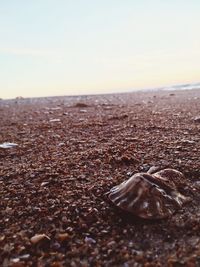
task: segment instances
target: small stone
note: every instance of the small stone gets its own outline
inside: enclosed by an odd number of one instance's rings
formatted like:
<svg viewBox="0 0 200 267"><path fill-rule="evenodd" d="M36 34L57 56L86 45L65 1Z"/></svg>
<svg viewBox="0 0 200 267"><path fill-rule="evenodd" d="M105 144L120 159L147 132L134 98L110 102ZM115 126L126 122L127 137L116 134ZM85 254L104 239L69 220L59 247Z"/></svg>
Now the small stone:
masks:
<svg viewBox="0 0 200 267"><path fill-rule="evenodd" d="M200 190L200 181L196 181L195 183L194 181L194 186L196 189Z"/></svg>
<svg viewBox="0 0 200 267"><path fill-rule="evenodd" d="M62 218L62 222L65 223L67 223L68 220L66 216L63 216Z"/></svg>
<svg viewBox="0 0 200 267"><path fill-rule="evenodd" d="M60 119L50 119L50 122L60 122Z"/></svg>
<svg viewBox="0 0 200 267"><path fill-rule="evenodd" d="M85 237L85 242L89 244L95 244L96 242L97 241L90 237Z"/></svg>
<svg viewBox="0 0 200 267"><path fill-rule="evenodd" d="M18 257L21 259L28 259L30 256L30 254L25 254Z"/></svg>
<svg viewBox="0 0 200 267"><path fill-rule="evenodd" d="M42 181L41 186L45 186L49 184L49 182L43 182Z"/></svg>
<svg viewBox="0 0 200 267"><path fill-rule="evenodd" d="M0 148L6 149L11 148L19 145L15 143L5 142L1 144L0 143Z"/></svg>
<svg viewBox="0 0 200 267"><path fill-rule="evenodd" d="M79 102L75 104L75 107L84 108L84 107L88 107L88 105L87 104L82 102Z"/></svg>
<svg viewBox="0 0 200 267"><path fill-rule="evenodd" d="M66 230L69 232L73 232L73 228L72 227L68 227Z"/></svg>
<svg viewBox="0 0 200 267"><path fill-rule="evenodd" d="M64 146L66 144L63 142L61 142L57 145L60 146Z"/></svg>
<svg viewBox="0 0 200 267"><path fill-rule="evenodd" d="M53 249L57 250L62 246L57 242L55 242L52 246Z"/></svg>
<svg viewBox="0 0 200 267"><path fill-rule="evenodd" d="M194 118L194 121L200 123L200 116L198 116Z"/></svg>
<svg viewBox="0 0 200 267"><path fill-rule="evenodd" d="M33 236L33 238L32 236L30 240L32 244L36 244L40 242L41 241L46 241L44 240L49 241L50 239L47 235L43 234L37 234Z"/></svg>
<svg viewBox="0 0 200 267"><path fill-rule="evenodd" d="M196 142L192 140L183 139L180 141L184 144L194 144Z"/></svg>
<svg viewBox="0 0 200 267"><path fill-rule="evenodd" d="M58 240L62 242L68 240L69 240L70 236L68 233L62 233L58 234Z"/></svg>

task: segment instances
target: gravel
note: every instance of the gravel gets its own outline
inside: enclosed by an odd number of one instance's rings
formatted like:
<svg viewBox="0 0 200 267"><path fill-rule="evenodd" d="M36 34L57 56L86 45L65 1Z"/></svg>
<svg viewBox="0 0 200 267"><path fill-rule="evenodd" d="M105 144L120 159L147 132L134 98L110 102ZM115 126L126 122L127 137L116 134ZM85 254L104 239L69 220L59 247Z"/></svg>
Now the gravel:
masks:
<svg viewBox="0 0 200 267"><path fill-rule="evenodd" d="M176 91L172 94L166 91L146 92L92 96L40 98L26 99L0 100L0 144L9 143L18 144L7 149L0 147L0 266L6 267L43 266L59 267L64 266L121 266L125 267L160 266L200 266L200 162L200 125L194 118L200 117L200 89L189 91ZM116 209L108 200L105 194L109 189L127 179L134 173L147 170L153 166L174 168L184 173L187 179L188 189L186 193L193 200L170 218L165 220L149 221L142 220Z"/></svg>

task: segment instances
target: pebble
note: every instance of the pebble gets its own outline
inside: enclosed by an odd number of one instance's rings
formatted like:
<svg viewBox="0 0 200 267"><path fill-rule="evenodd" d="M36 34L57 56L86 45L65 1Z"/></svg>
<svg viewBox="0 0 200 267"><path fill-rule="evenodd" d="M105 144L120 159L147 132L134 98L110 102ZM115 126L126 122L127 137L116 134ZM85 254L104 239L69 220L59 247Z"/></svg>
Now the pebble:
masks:
<svg viewBox="0 0 200 267"><path fill-rule="evenodd" d="M70 236L68 233L62 233L58 234L58 240L62 242L68 240L69 240Z"/></svg>
<svg viewBox="0 0 200 267"><path fill-rule="evenodd" d="M1 144L0 143L0 148L7 149L7 148L11 148L19 145L15 143L5 142Z"/></svg>
<svg viewBox="0 0 200 267"><path fill-rule="evenodd" d="M95 244L96 242L96 240L92 239L94 238L88 237L86 235L85 240L85 242L89 244Z"/></svg>
<svg viewBox="0 0 200 267"><path fill-rule="evenodd" d="M58 119L50 119L50 122L60 122L62 120Z"/></svg>
<svg viewBox="0 0 200 267"><path fill-rule="evenodd" d="M198 116L194 118L194 121L198 123L200 123L200 116Z"/></svg>
<svg viewBox="0 0 200 267"><path fill-rule="evenodd" d="M193 182L195 183L193 184L196 189L200 190L200 181L195 181L197 182Z"/></svg>
<svg viewBox="0 0 200 267"><path fill-rule="evenodd" d="M43 234L37 234L33 236L33 238L32 236L30 240L32 244L35 244L40 243L38 242L45 240L43 241L47 240L51 240L50 239L47 235Z"/></svg>

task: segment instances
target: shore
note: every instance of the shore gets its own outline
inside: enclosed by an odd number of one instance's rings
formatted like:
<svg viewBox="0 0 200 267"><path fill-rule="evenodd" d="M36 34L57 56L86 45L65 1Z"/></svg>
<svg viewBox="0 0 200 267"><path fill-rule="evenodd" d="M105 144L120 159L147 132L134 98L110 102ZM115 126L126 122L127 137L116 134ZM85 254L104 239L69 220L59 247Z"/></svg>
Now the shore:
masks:
<svg viewBox="0 0 200 267"><path fill-rule="evenodd" d="M200 100L200 90L185 90L181 91L158 91L92 96L36 98L30 99L0 100L0 143L9 142L18 144L10 148L0 148L0 265L4 267L43 266L59 267L64 266L121 266L125 267L160 266L200 266ZM105 199L105 194L109 189L127 179L134 173L147 170L154 165L161 169L169 167L181 171L186 177L189 189L186 193L192 200L170 218L158 221L145 221L117 210Z"/></svg>

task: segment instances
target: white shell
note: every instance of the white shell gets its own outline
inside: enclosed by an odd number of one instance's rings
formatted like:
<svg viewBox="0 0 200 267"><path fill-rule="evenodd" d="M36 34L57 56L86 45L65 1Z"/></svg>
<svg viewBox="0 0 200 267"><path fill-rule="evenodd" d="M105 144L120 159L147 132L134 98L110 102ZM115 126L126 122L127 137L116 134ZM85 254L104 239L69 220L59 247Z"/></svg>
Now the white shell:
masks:
<svg viewBox="0 0 200 267"><path fill-rule="evenodd" d="M153 174L143 173L138 173L132 176L131 178L117 186L113 187L108 193L108 197L116 206L137 216L142 218L149 219L160 219L168 217L174 213L177 209L181 208L183 204L190 199L181 194L177 189L177 185L183 182L185 179L182 173L172 169L166 169L159 172Z"/></svg>

